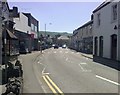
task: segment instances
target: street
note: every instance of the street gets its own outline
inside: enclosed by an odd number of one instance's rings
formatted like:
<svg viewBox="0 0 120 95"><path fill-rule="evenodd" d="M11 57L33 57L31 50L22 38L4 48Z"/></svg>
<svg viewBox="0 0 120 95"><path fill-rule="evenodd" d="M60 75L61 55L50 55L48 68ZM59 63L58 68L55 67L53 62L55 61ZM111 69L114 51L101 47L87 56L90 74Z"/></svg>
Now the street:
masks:
<svg viewBox="0 0 120 95"><path fill-rule="evenodd" d="M22 55L21 54L19 58L23 65L24 76L24 80L23 85L24 83L23 89L23 93L118 93L118 86L120 85L118 82L118 71L109 67L93 62L92 59L87 58L83 56L82 56L80 52L76 52L72 50L68 49L63 49L61 48L57 49L49 48L51 49L44 50L42 54L39 52L34 52L30 54Z"/></svg>

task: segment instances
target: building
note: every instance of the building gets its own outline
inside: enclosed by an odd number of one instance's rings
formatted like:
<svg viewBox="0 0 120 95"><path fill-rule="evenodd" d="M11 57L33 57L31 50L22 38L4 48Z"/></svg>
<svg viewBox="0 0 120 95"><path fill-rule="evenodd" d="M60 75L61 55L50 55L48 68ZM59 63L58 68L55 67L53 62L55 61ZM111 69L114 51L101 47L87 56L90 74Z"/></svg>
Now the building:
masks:
<svg viewBox="0 0 120 95"><path fill-rule="evenodd" d="M6 59L7 61L12 57L10 56L16 55L20 54L19 53L17 45L18 41L17 37L14 35L14 28L13 30L14 23L10 18L10 14L9 10L10 10L7 2L2 2L2 63L3 65ZM15 43L17 44L14 44Z"/></svg>
<svg viewBox="0 0 120 95"><path fill-rule="evenodd" d="M39 31L39 21L34 18L30 13L24 13L24 16L25 14L28 18L28 25L30 28L30 35L31 35L33 39L32 40L32 44L33 48L31 49L36 50L38 50L38 37L39 33L38 35Z"/></svg>
<svg viewBox="0 0 120 95"><path fill-rule="evenodd" d="M0 65L2 62L2 2L0 0Z"/></svg>
<svg viewBox="0 0 120 95"><path fill-rule="evenodd" d="M93 20L90 20L90 21L86 23L77 29L73 31L73 35L71 40L73 44L72 43L73 49L74 49L81 52L86 53L91 53L92 55L93 47L93 38L92 29L93 25L92 27L93 23Z"/></svg>
<svg viewBox="0 0 120 95"><path fill-rule="evenodd" d="M25 52L25 53L33 51L32 50L32 38L30 33L31 29L31 28L28 24L28 17L21 12L18 12L18 8L16 7L12 7L14 8L10 10L10 16L13 21L14 23L15 21L14 29L15 31L14 32L17 37L18 37L19 41L19 52L21 53Z"/></svg>
<svg viewBox="0 0 120 95"><path fill-rule="evenodd" d="M118 61L120 61L120 0L116 1L118 2L113 2L116 0L110 0L108 3L108 0L107 0L104 2L93 11L93 21L94 19L93 26L93 52L94 58L100 57L99 58L99 59L102 58L107 60L108 59Z"/></svg>
<svg viewBox="0 0 120 95"><path fill-rule="evenodd" d="M69 45L69 37L67 36L61 36L57 38L57 43L59 46L63 46L65 43L68 47Z"/></svg>

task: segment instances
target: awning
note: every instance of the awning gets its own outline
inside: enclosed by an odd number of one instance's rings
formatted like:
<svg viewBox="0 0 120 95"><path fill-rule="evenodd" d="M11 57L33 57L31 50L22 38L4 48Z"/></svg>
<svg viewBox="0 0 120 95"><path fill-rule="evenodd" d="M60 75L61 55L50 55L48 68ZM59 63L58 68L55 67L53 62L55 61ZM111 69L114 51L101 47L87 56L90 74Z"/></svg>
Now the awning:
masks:
<svg viewBox="0 0 120 95"><path fill-rule="evenodd" d="M6 32L6 38L9 39L18 39L14 34L7 29L6 30L6 31L4 31L2 32L3 36L4 39L5 35L5 32Z"/></svg>

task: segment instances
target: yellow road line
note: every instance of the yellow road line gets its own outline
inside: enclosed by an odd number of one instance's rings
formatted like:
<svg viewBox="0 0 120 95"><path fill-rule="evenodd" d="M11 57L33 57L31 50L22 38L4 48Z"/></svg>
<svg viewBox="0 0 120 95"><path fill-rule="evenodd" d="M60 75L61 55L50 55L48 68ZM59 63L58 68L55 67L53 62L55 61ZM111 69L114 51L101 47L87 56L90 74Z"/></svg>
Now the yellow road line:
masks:
<svg viewBox="0 0 120 95"><path fill-rule="evenodd" d="M48 81L44 75L43 78L49 87L55 95L58 95L56 91L55 90Z"/></svg>
<svg viewBox="0 0 120 95"><path fill-rule="evenodd" d="M65 95L63 93L58 87L50 78L47 74L46 76L47 78L58 91L61 95Z"/></svg>

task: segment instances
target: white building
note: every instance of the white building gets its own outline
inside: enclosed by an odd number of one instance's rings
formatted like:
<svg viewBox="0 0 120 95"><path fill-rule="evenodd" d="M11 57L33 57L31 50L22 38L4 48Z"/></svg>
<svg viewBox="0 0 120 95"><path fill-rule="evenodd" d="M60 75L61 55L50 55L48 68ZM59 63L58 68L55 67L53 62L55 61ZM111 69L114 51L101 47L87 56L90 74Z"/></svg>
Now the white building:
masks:
<svg viewBox="0 0 120 95"><path fill-rule="evenodd" d="M119 2L114 2L115 0L111 0L111 2L107 2L107 1L104 2L98 7L93 11L93 54L94 56L98 56L104 58L115 60L119 60L120 62L120 0L117 0Z"/></svg>
<svg viewBox="0 0 120 95"><path fill-rule="evenodd" d="M14 26L15 30L21 31L25 33L30 33L31 29L32 28L28 26L28 17L27 17L22 13L20 11L19 16L20 17L14 17L13 20L16 24Z"/></svg>

